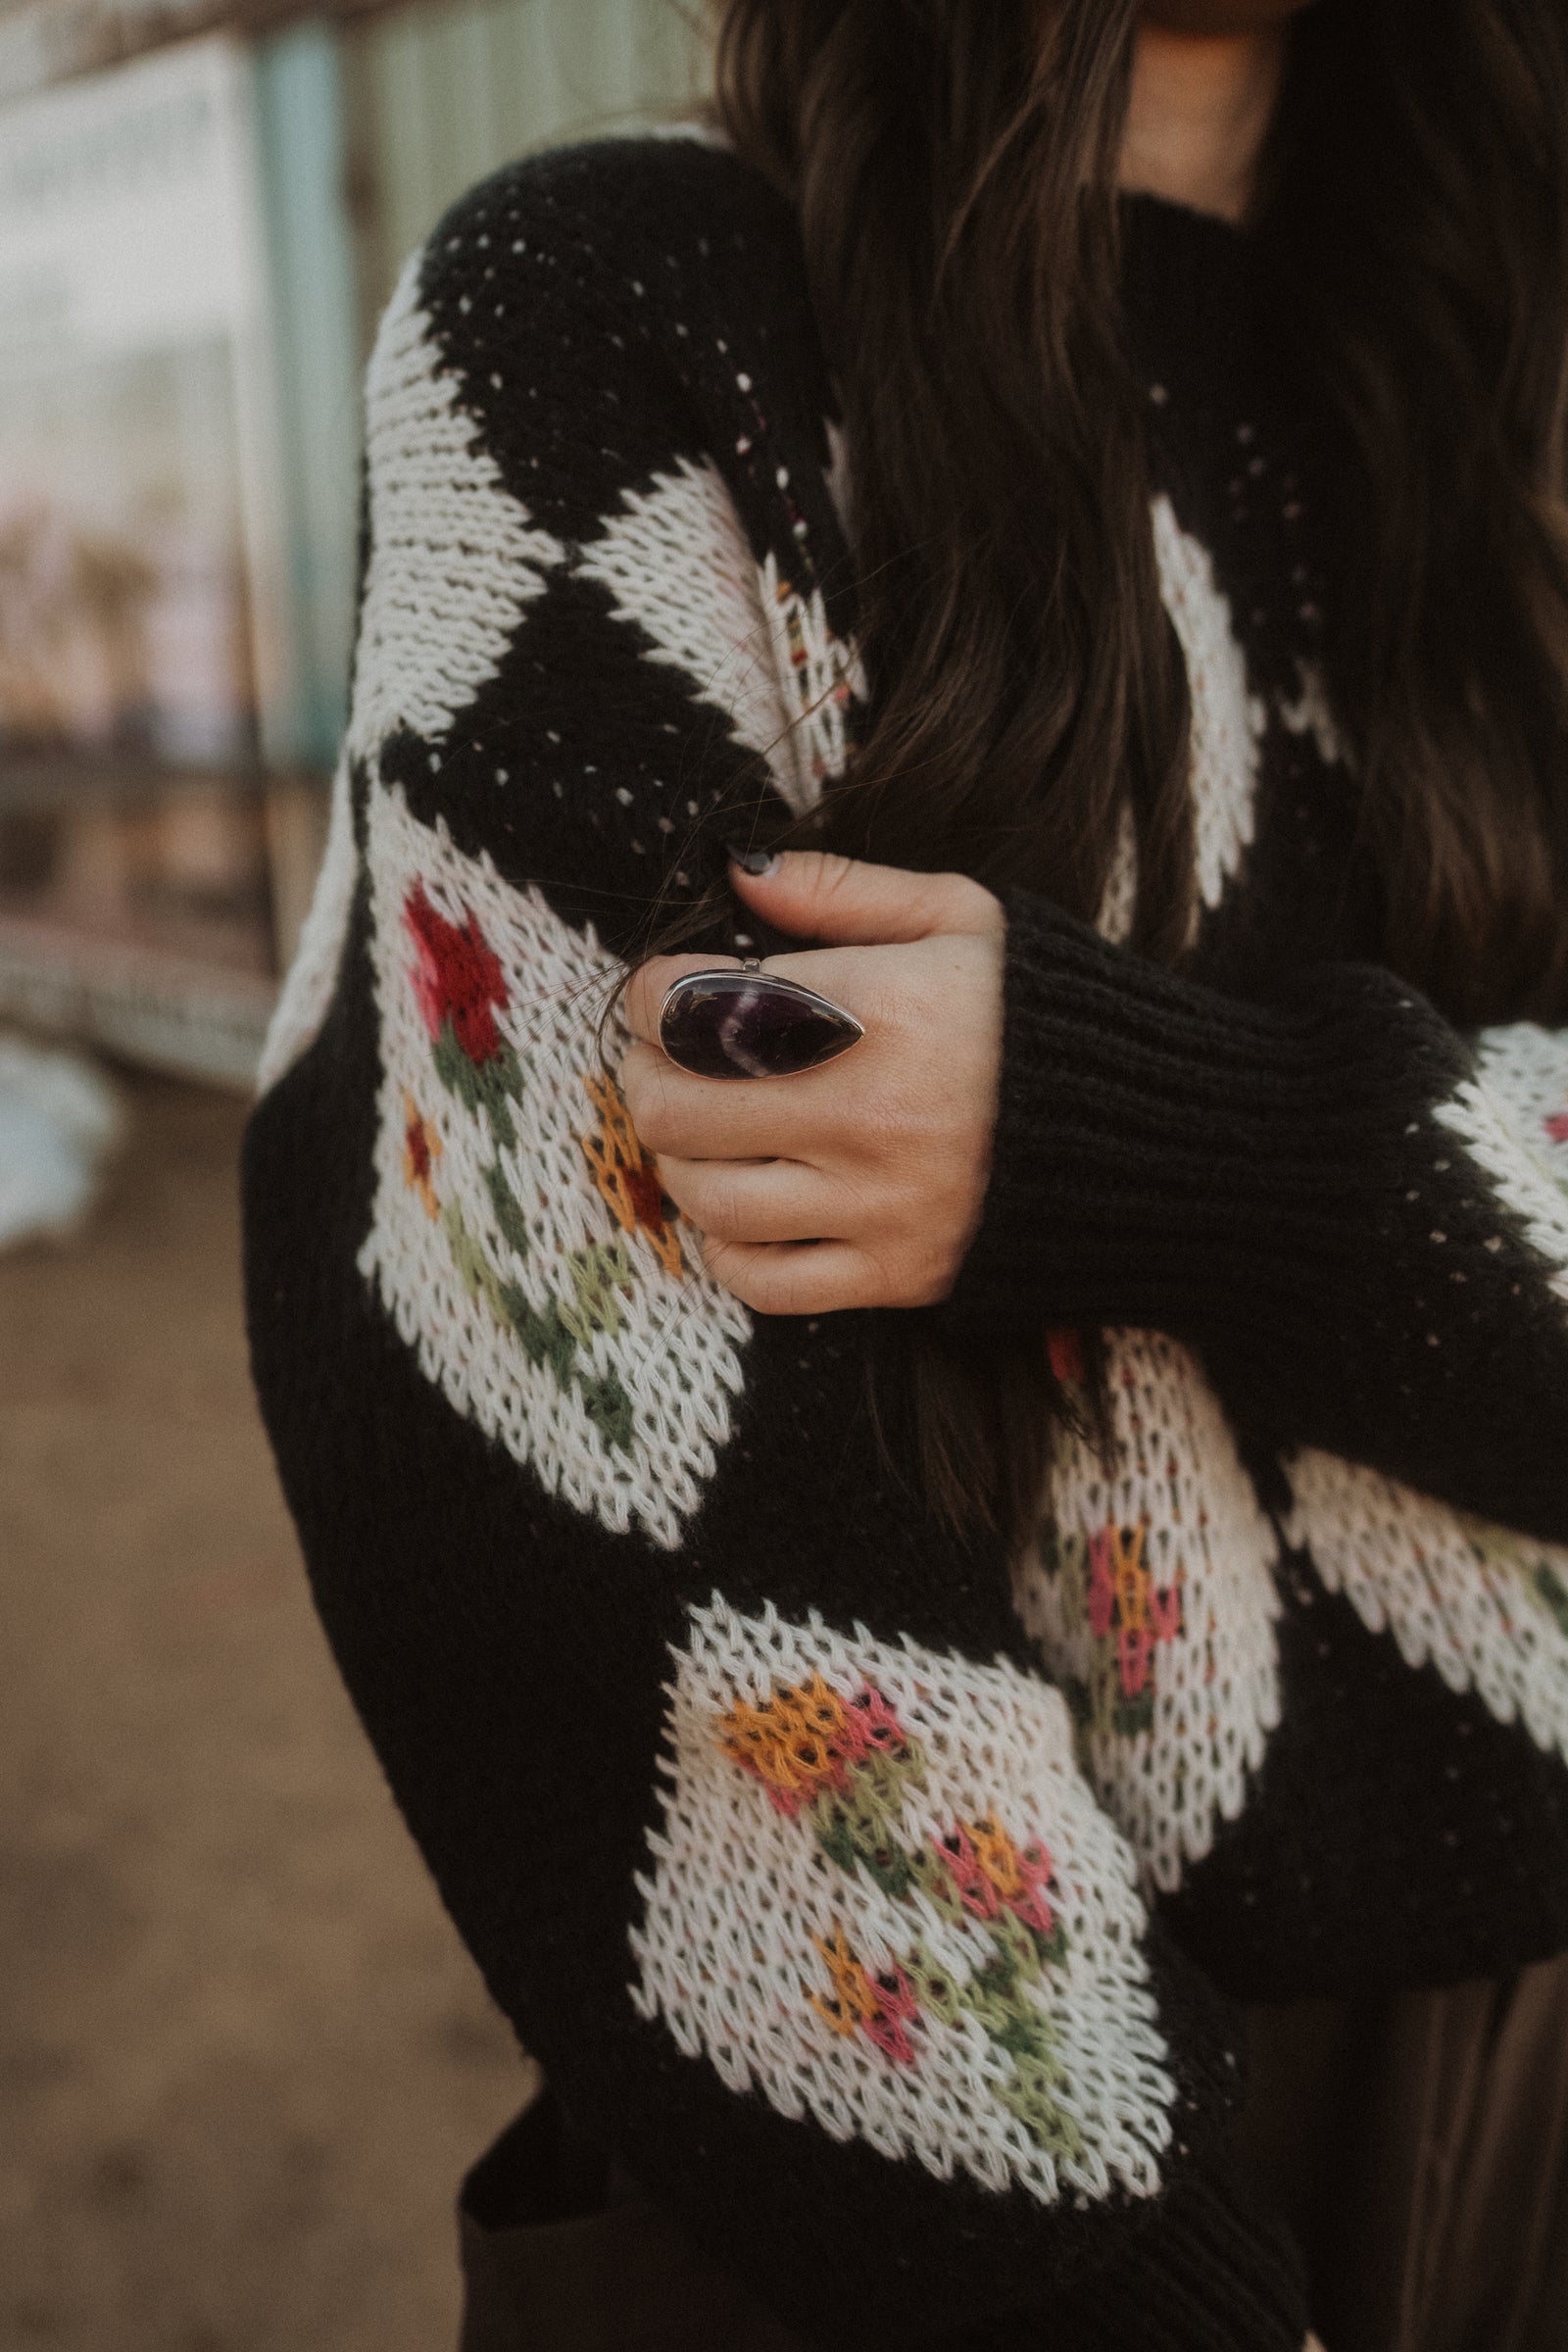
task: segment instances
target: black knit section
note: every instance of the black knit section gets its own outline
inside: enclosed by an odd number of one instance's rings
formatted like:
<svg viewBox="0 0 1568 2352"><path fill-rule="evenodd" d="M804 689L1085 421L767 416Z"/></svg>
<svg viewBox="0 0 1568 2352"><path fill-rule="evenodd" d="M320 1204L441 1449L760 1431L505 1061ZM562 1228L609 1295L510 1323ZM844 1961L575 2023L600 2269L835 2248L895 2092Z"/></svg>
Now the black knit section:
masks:
<svg viewBox="0 0 1568 2352"><path fill-rule="evenodd" d="M1119 2262L1074 2282L1036 2313L1020 2314L1004 2328L978 2330L956 2339L950 2352L1301 2352L1308 2324L1303 2264L1288 2230L1252 2198L1233 2157L1209 2176L1189 2179L1168 2196L1160 2231L1139 2247L1140 2260Z"/></svg>
<svg viewBox="0 0 1568 2352"><path fill-rule="evenodd" d="M255 1114L246 1154L247 1282L257 1381L323 1622L390 1783L466 1941L572 2118L763 2300L824 2345L949 2337L1081 2352L1297 2352L1304 2325L1294 2255L1277 2224L1250 2211L1226 2151L1239 2073L1226 1999L1503 1970L1568 1933L1568 1776L1559 1757L1427 1668L1416 1672L1299 1558L1286 1561L1279 1651L1282 1714L1238 1820L1224 1822L1140 1944L1173 2092L1157 2195L1037 2196L901 2159L734 2089L631 1995L672 1661L710 1603L1035 1671L994 1534L958 1535L927 1510L897 1316L755 1317L700 1494L669 1547L614 1526L468 1416L359 1265L396 1115L365 871L321 1031ZM1329 585L1316 536L1322 460L1270 355L1266 297L1246 240L1167 205L1124 210L1133 351L1148 382L1151 478L1178 526L1209 639L1244 656L1255 760L1218 778L1229 846L1185 977L1159 971L1028 897L1010 901L1001 1114L985 1219L946 1317L968 1335L1042 1322L1166 1330L1199 1350L1268 1510L1285 1510L1281 1458L1314 1445L1538 1535L1568 1537L1568 1320L1520 1219L1438 1114L1471 1073L1470 1048L1382 969L1376 902L1355 862L1355 784L1305 690ZM731 643L680 635L715 560L699 524L637 617L594 562L628 514L699 473L724 535L722 562L769 626L854 631L853 567L826 475L832 403L789 209L731 157L683 141L584 149L508 169L462 202L425 251L416 289L430 360L419 399L454 399L499 487L553 542L532 601L440 715L392 727L352 768L363 860L373 795L616 956L635 956L654 907L681 906L721 872L722 843L784 806L724 687ZM749 945L735 905L709 944ZM399 545L397 494L369 527Z"/></svg>
<svg viewBox="0 0 1568 2352"><path fill-rule="evenodd" d="M1161 1899L1161 1915L1186 1951L1229 1990L1254 2004L1366 1996L1371 1990L1497 1977L1568 1946L1568 1776L1556 1754L1543 1751L1517 1725L1500 1722L1474 1691L1454 1692L1434 1670L1412 1671L1389 1636L1370 1632L1346 1597L1326 1592L1304 1556L1287 1553L1280 1576L1282 1716L1241 1817L1219 1825L1210 1853L1186 1869L1180 1890Z"/></svg>

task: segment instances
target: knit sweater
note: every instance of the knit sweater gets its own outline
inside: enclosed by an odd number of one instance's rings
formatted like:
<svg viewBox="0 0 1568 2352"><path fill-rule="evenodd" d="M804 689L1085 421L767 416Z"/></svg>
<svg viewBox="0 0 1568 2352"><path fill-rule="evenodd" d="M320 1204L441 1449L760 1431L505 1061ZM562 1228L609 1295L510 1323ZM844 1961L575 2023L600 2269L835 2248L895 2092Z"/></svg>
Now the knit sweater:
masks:
<svg viewBox="0 0 1568 2352"><path fill-rule="evenodd" d="M848 474L789 209L730 156L691 140L573 150L504 172L459 205L402 276L368 371L367 550L352 709L320 888L273 1030L244 1170L255 1373L319 1609L397 1798L488 1984L586 2132L810 2342L1050 2343L1055 2352L1297 2352L1305 2323L1293 2249L1238 2178L1227 2135L1241 2087L1233 1998L1261 1999L1504 1970L1568 1940L1568 1037L1516 1026L1466 1039L1380 965L1375 909L1354 883L1355 789L1323 682L1309 446L1270 375L1244 238L1151 199L1129 205L1127 305L1148 385L1154 547L1192 687L1198 926L1180 977L1127 946L1137 860L1124 853L1097 930L1010 896L1001 1112L984 1221L944 1318L960 1339L1044 1324L1070 1382L1082 1330L1104 1333L1114 1447L1058 1443L1038 1534L1020 1557L927 1511L892 1316L757 1317L715 1285L632 1128L613 1075L626 1034L611 993L660 893L679 906L718 877L739 811L802 812L847 768L876 687L857 655ZM735 903L708 946L745 954L757 934Z"/></svg>

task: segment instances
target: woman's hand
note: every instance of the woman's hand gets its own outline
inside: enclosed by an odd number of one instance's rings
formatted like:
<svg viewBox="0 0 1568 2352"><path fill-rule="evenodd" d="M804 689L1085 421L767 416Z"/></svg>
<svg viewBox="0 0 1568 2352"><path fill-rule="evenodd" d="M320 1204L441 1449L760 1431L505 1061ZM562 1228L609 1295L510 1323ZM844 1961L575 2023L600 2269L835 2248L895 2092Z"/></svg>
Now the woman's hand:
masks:
<svg viewBox="0 0 1568 2352"><path fill-rule="evenodd" d="M819 1068L787 1077L738 1081L696 1077L673 1064L659 1048L659 1011L668 988L684 973L733 963L736 959L689 955L652 959L633 975L624 1003L635 1038L621 1073L628 1110L671 1199L704 1235L708 1269L744 1302L762 1313L808 1314L853 1307L927 1305L950 1291L979 1217L989 1167L1000 1070L1004 919L1000 902L980 885L956 874L929 876L815 853L783 853L761 876L731 866L736 892L768 923L795 936L840 944L765 958L762 969L802 982L851 1011L865 1026L864 1040Z"/></svg>

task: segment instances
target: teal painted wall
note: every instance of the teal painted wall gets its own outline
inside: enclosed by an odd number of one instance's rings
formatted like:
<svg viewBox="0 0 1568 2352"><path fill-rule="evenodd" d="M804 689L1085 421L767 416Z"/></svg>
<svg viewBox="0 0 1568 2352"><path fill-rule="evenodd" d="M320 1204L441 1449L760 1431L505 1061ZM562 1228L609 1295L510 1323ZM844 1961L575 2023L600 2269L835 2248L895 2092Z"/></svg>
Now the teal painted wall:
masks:
<svg viewBox="0 0 1568 2352"><path fill-rule="evenodd" d="M273 765L329 767L344 720L355 589L360 450L360 326L358 266L347 195L347 126L342 60L337 38L329 25L307 24L257 47L256 99L268 243L284 535L290 693L268 726L267 752Z"/></svg>
<svg viewBox="0 0 1568 2352"><path fill-rule="evenodd" d="M345 27L312 22L257 44L257 111L270 273L293 690L268 725L268 757L274 765L329 768L344 719L354 611L360 470L360 382L365 355L401 262L465 187L516 154L569 137L681 116L704 86L705 48L683 0L472 0L466 5L424 5Z"/></svg>
<svg viewBox="0 0 1568 2352"><path fill-rule="evenodd" d="M414 8L374 21L348 35L350 109L362 186L362 285L366 309L379 309L404 256L425 235L445 207L476 179L528 149L641 122L679 119L705 85L706 54L690 0L471 0L468 5Z"/></svg>

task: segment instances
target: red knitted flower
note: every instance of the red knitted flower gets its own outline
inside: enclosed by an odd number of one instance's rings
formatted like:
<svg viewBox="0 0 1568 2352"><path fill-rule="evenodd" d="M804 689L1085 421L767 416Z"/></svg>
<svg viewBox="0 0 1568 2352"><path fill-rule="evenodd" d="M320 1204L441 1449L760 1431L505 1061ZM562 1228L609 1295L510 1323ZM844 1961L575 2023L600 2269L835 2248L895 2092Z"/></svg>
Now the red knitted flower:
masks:
<svg viewBox="0 0 1568 2352"><path fill-rule="evenodd" d="M432 1039L439 1039L444 1023L450 1018L457 1042L470 1062L480 1065L501 1052L502 1042L491 1007L505 1008L511 1001L500 963L471 915L459 927L447 921L431 905L420 881L407 896L403 917L417 949L413 982L423 1018Z"/></svg>

